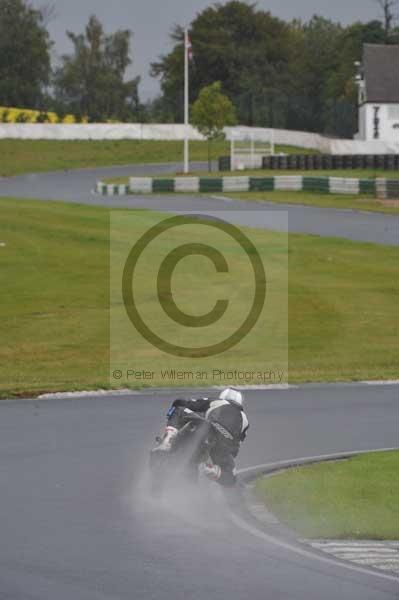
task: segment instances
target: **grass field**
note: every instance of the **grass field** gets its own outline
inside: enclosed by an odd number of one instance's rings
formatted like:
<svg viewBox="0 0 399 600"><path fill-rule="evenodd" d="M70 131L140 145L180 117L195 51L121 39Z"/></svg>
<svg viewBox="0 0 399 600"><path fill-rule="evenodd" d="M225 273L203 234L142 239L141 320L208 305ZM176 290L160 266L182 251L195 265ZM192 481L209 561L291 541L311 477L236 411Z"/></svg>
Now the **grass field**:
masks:
<svg viewBox="0 0 399 600"><path fill-rule="evenodd" d="M108 358L109 347L108 320L109 314L108 209L96 207L1 199L2 226L0 240L0 265L2 281L0 336L0 392L2 396L41 391L109 387ZM288 252L289 268L288 292L289 324L289 378L291 382L396 378L399 360L398 333L398 311L399 281L398 276L399 248L387 247L305 235L290 235ZM284 235L272 232L250 231L250 235L256 245L284 258ZM264 367L263 357L258 345L261 338L257 338L245 357L239 356L245 366ZM154 215L145 211L131 211L137 223L137 233L153 222ZM140 352L140 358L151 366L157 356ZM148 384L159 385L171 384L158 378ZM197 366L198 362L185 359L184 367ZM215 364L224 365L222 355L215 358Z"/></svg>
<svg viewBox="0 0 399 600"><path fill-rule="evenodd" d="M302 191L268 191L266 192L225 192L223 195L236 200L246 200L256 202L270 202L284 204L292 204L314 206L325 208L360 210L390 214L399 214L399 206L380 203L375 197L364 195L330 194L325 193ZM107 183L126 183L129 181L125 178L114 178Z"/></svg>
<svg viewBox="0 0 399 600"><path fill-rule="evenodd" d="M146 250L136 268L134 292L141 316L162 339L183 347L209 347L232 335L250 312L255 292L253 271L246 254L229 235L205 221L200 226L197 219L194 224L180 225L154 239ZM174 385L178 378L167 374L183 370L179 384L215 385L247 383L266 383L256 375L234 376L232 380L218 374L219 370L232 373L236 370L248 373L272 371L274 375L265 382L282 383L287 382L288 360L288 234L268 235L261 231L246 230L262 259L267 272L267 296L266 305L250 334L237 345L214 356L183 357L167 354L145 341L128 320L122 299L120 284L126 259L135 239L160 222L160 216L152 212L133 213L129 211L118 211L112 215L110 346L111 371L121 370L124 375L119 383L138 383L135 376L125 376L133 364L135 371L154 372L147 384L160 383ZM173 272L173 295L180 310L189 315L203 315L212 310L218 299L228 299L228 307L213 324L199 327L182 325L165 315L157 296L156 289L159 267L170 251L185 244L203 244L218 250L228 263L228 272L218 273L210 259L193 255L178 262ZM163 296L168 300L171 292L165 287L166 279L162 277Z"/></svg>
<svg viewBox="0 0 399 600"><path fill-rule="evenodd" d="M15 140L5 139L0 141L0 176L10 176L27 173L118 165L145 163L160 163L178 161L183 161L183 142L177 141L149 141L131 140L109 141L79 141ZM207 160L207 142L191 142L190 147L192 160ZM216 158L228 151L228 144L224 142L215 142L212 151L212 157Z"/></svg>
<svg viewBox="0 0 399 600"><path fill-rule="evenodd" d="M256 484L256 494L281 521L298 532L302 536L313 538L340 539L382 539L399 540L399 505L397 501L399 493L399 480L397 476L399 468L399 451L367 454L343 461L323 463L291 469L266 478L259 479Z"/></svg>
<svg viewBox="0 0 399 600"><path fill-rule="evenodd" d="M363 195L329 194L314 192L304 192L300 191L296 192L288 191L274 191L270 192L228 192L227 196L234 199L261 202L272 202L284 204L293 204L313 206L328 208L360 210L390 214L399 214L399 205L396 206L383 204L371 196Z"/></svg>
<svg viewBox="0 0 399 600"><path fill-rule="evenodd" d="M183 161L183 141L145 141L135 140L105 141L62 141L1 139L0 144L0 176L6 177L26 173L44 172L58 170L145 163L161 163L179 161ZM206 161L208 155L207 142L190 142L190 160L195 161ZM217 141L212 144L211 153L211 158L215 159L230 152L229 142L223 141ZM302 153L310 151L287 146L279 146L279 151L287 153L297 151Z"/></svg>

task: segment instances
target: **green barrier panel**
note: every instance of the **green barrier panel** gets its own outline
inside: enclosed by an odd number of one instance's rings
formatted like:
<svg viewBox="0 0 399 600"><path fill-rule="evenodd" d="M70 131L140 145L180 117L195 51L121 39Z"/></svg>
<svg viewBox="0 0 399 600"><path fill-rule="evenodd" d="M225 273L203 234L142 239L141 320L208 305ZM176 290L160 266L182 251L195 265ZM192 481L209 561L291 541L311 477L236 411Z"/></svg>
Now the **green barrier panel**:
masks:
<svg viewBox="0 0 399 600"><path fill-rule="evenodd" d="M107 195L108 193L108 186L105 184L103 184L101 188L102 190L102 195Z"/></svg>
<svg viewBox="0 0 399 600"><path fill-rule="evenodd" d="M303 190L306 191L320 192L325 193L329 193L329 177L303 177Z"/></svg>
<svg viewBox="0 0 399 600"><path fill-rule="evenodd" d="M114 185L113 188L113 195L119 195L119 187L118 185Z"/></svg>
<svg viewBox="0 0 399 600"><path fill-rule="evenodd" d="M249 180L249 191L273 191L275 188L275 181L274 177L264 178L260 178L262 177L257 178L251 177Z"/></svg>
<svg viewBox="0 0 399 600"><path fill-rule="evenodd" d="M223 192L223 178L200 178L199 183L199 191L207 193L208 192Z"/></svg>
<svg viewBox="0 0 399 600"><path fill-rule="evenodd" d="M153 190L152 190L154 193L159 192L174 192L175 188L174 179L153 179L152 182L152 186Z"/></svg>
<svg viewBox="0 0 399 600"><path fill-rule="evenodd" d="M373 178L373 180L361 180L363 179L359 180L359 190L360 194L366 194L375 195L376 193L376 182Z"/></svg>

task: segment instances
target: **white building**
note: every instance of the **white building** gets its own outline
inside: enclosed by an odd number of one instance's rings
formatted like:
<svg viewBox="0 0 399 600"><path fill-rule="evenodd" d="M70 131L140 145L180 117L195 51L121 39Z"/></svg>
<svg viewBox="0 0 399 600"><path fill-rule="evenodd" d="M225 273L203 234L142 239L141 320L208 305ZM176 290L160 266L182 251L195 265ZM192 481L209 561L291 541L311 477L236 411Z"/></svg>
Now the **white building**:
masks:
<svg viewBox="0 0 399 600"><path fill-rule="evenodd" d="M359 131L355 138L361 140L399 143L399 45L383 45L365 44L363 48L363 61L357 79L359 90Z"/></svg>

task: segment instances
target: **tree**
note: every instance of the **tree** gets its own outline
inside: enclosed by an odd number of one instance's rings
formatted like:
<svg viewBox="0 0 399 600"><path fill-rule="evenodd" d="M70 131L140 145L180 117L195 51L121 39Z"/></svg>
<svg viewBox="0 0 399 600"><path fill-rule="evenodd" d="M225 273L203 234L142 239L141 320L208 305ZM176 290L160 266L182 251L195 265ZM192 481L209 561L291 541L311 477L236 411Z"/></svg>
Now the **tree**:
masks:
<svg viewBox="0 0 399 600"><path fill-rule="evenodd" d="M332 73L335 73L339 66L339 51L343 29L341 25L325 18L315 15L311 20L300 27L301 42L297 46L297 55L295 59L296 75L292 80L293 94L297 99L295 108L290 117L289 126L300 129L323 132L326 124L325 112L328 93L326 88L327 82Z"/></svg>
<svg viewBox="0 0 399 600"><path fill-rule="evenodd" d="M130 44L131 32L127 30L120 30L110 35L105 34L101 23L95 16L91 16L83 34L66 33L74 46L74 51L72 55L63 55L61 67L56 71L54 82L57 102L63 104L77 116L87 116L91 122L113 119L127 120L133 117L138 108L138 90L139 78L125 82L124 78L127 67L131 64L130 54Z"/></svg>
<svg viewBox="0 0 399 600"><path fill-rule="evenodd" d="M393 26L396 16L394 12L395 7L397 7L399 3L398 0L374 0L376 4L380 7L383 13L383 22L385 34L385 41L388 42Z"/></svg>
<svg viewBox="0 0 399 600"><path fill-rule="evenodd" d="M284 22L253 4L236 0L230 0L223 4L214 4L197 15L190 28L195 61L190 74L190 98L197 98L200 90L215 81L220 81L224 92L234 104L239 121L244 125L305 130L350 137L357 130L357 89L354 82L355 72L354 62L361 60L363 43L387 43L386 34L383 24L377 20L366 23L358 23L345 27L341 24L316 15L306 22L298 20ZM183 59L183 29L177 26L172 35L173 49L152 65L152 75L160 79L162 95L149 109L149 114L155 113L168 121L182 122L183 118ZM394 29L394 6L399 0L373 0L388 8L389 44L399 40L399 28Z"/></svg>
<svg viewBox="0 0 399 600"><path fill-rule="evenodd" d="M315 15L308 23L294 22L290 25L296 34L294 62L290 65L292 92L287 102L287 114L286 119L287 127L291 129L302 129L337 135L343 137L351 137L357 129L357 88L355 84L356 71L354 62L362 59L363 43L384 43L385 36L382 24L376 20L366 23L355 23L347 27Z"/></svg>
<svg viewBox="0 0 399 600"><path fill-rule="evenodd" d="M198 130L202 134L208 139L208 168L211 172L211 158L210 153L211 141L223 137L223 127L236 124L236 116L234 107L229 98L222 93L220 81L214 83L202 89L197 100L192 107L191 122Z"/></svg>
<svg viewBox="0 0 399 600"><path fill-rule="evenodd" d="M43 23L45 27L48 27L50 23L56 20L58 16L55 5L51 2L46 2L39 9L41 14Z"/></svg>
<svg viewBox="0 0 399 600"><path fill-rule="evenodd" d="M41 12L32 8L23 0L0 0L0 104L7 106L13 106L31 108L40 108L44 90L49 82L51 73L50 60L50 54L51 42L43 21Z"/></svg>
<svg viewBox="0 0 399 600"><path fill-rule="evenodd" d="M287 67L292 57L291 34L289 25L274 17L268 12L257 10L254 4L232 0L224 4L216 4L199 13L190 28L194 57L194 65L191 70L190 85L190 98L196 98L202 88L209 85L214 81L220 81L226 94L236 107L240 123L251 125L257 124L269 125L272 117L276 125L283 125L280 107L284 104L276 98L276 94L287 84ZM177 122L183 121L184 58L183 45L183 29L177 26L171 35L174 46L170 53L161 57L159 61L152 64L152 76L160 78L165 112L173 115L173 119ZM274 110L269 107L274 103Z"/></svg>
<svg viewBox="0 0 399 600"><path fill-rule="evenodd" d="M358 89L355 82L356 70L355 62L362 61L363 43L383 44L385 40L385 34L381 22L375 20L367 23L354 23L343 30L339 40L338 63L337 69L329 73L326 82L325 89L326 99L324 115L324 127L325 131L336 134L342 137L350 137L357 131L358 123L357 115Z"/></svg>

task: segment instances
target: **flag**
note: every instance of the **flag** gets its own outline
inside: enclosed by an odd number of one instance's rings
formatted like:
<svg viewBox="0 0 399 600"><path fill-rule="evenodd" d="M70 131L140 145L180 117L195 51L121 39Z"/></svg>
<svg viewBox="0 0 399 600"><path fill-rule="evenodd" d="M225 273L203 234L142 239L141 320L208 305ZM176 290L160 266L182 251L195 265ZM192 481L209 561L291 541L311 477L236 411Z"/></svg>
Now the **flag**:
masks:
<svg viewBox="0 0 399 600"><path fill-rule="evenodd" d="M191 39L190 35L188 33L187 38L187 45L186 49L188 57L189 62L192 62L193 60L193 53Z"/></svg>

